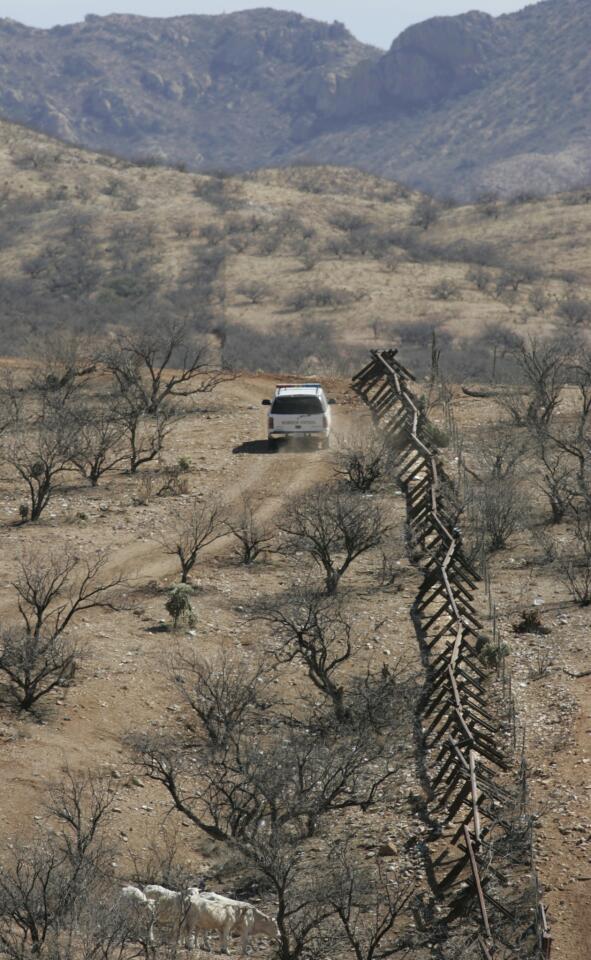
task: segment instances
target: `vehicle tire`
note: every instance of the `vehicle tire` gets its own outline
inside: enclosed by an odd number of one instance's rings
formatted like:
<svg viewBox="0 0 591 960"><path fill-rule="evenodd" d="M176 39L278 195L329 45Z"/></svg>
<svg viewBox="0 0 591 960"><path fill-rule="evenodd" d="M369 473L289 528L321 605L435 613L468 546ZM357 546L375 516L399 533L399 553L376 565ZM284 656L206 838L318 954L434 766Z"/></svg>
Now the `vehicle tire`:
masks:
<svg viewBox="0 0 591 960"><path fill-rule="evenodd" d="M278 448L278 442L276 438L270 437L268 439L268 448L269 452L277 452Z"/></svg>

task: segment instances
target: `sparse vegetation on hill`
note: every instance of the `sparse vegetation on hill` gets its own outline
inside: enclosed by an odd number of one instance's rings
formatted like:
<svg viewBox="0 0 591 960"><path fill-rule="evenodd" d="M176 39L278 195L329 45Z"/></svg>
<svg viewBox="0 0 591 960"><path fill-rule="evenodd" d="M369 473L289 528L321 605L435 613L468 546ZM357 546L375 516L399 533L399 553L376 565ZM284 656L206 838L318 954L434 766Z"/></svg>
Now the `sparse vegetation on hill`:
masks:
<svg viewBox="0 0 591 960"><path fill-rule="evenodd" d="M88 956L128 960L149 948L149 915L124 913L117 898L123 883L165 883L178 891L198 883L257 902L278 921L279 940L262 944L262 955L279 960L375 959L383 953L427 960L434 944L445 960L482 952L463 923L443 915L425 865L425 845L441 840L443 816L425 795L416 697L425 672L410 610L417 594L415 563L428 572L433 545L407 527L402 492L393 481L401 457L398 430L374 433L337 372L366 361L367 345L400 344L403 361L417 370L416 414L424 441L442 451L441 510L485 584L472 622L481 664L473 684L506 694L505 657L511 656L517 705L499 720L532 760L510 818L524 862L535 848L557 920L557 960L586 960L583 923L561 889L586 877L586 846L574 842L563 865L565 822L577 840L588 831L580 725L587 707L581 666L591 601L589 507L590 362L586 324L589 206L581 195L458 206L438 203L351 170L305 167L238 177L206 176L98 157L3 124L0 163L4 181L0 266L4 294L0 429L0 613L0 768L11 789L1 815L0 950L13 960L69 956L72 942L89 943ZM276 370L323 378L337 400L335 452L288 448L268 456L259 402L272 391ZM496 899L513 884L510 845L490 875ZM59 802L43 812L66 751L77 773L64 775ZM156 920L156 952L175 953L174 937ZM541 821L525 817L527 784L543 812Z"/></svg>
<svg viewBox="0 0 591 960"><path fill-rule="evenodd" d="M133 325L181 323L202 334L216 367L310 371L353 369L369 340L379 345L403 340L410 365L425 370L426 345L435 329L449 369L457 378L499 375L515 338L551 331L568 337L583 327L589 302L587 229L591 208L578 194L508 203L496 201L494 217L483 215L482 204L462 207L437 205L437 218L425 229L415 222L421 198L384 181L349 170L308 167L265 171L239 178L204 176L132 164L71 149L18 127L1 125L0 160L3 180L0 261L3 353L33 352L46 357L44 333L64 324L114 347Z"/></svg>
<svg viewBox="0 0 591 960"><path fill-rule="evenodd" d="M270 164L289 165L299 160L356 166L444 197L479 198L484 215L494 217L497 196L544 194L577 187L591 179L587 51L591 30L588 0L546 0L497 19L475 11L454 17L436 17L405 30L385 52L358 42L340 23L323 23L292 13L263 8L216 16L183 16L164 19L116 14L43 31L0 19L1 115L74 143L132 158L141 158L147 169L159 161L188 170L253 169ZM120 196L121 203L132 211L137 201L132 192ZM318 188L312 179L307 186L313 193Z"/></svg>

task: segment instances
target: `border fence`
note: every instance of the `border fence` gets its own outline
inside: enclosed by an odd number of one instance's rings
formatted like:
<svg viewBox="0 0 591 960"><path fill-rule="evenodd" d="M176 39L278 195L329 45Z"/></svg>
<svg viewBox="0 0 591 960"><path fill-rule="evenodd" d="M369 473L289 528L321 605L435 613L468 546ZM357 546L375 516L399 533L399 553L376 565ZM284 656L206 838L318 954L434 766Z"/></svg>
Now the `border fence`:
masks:
<svg viewBox="0 0 591 960"><path fill-rule="evenodd" d="M397 478L406 496L409 536L421 553L422 582L412 611L427 665L427 680L420 708L428 800L433 822L445 823L443 851L429 861L429 871L437 897L446 903L445 924L450 930L455 921L474 915L478 929L476 940L483 959L537 957L550 960L552 940L533 865L531 819L526 816L527 771L524 762L521 789L515 790L511 777L515 731L512 740L489 704L489 681L481 656L485 640L474 597L482 577L465 555L461 535L450 514L447 492L450 481L430 439L426 416L410 385L416 378L397 360L397 350L371 351L371 360L353 379L353 389L369 408L376 423L399 452ZM514 891L514 878L521 870L522 890Z"/></svg>

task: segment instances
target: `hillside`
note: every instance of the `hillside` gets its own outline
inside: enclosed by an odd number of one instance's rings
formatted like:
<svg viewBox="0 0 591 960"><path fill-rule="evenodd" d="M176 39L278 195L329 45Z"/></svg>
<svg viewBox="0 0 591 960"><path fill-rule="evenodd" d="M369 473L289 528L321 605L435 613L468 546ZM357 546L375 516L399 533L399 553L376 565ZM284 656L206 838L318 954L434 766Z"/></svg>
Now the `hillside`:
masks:
<svg viewBox="0 0 591 960"><path fill-rule="evenodd" d="M120 15L87 17L84 23L42 31L0 19L0 115L76 143L131 158L151 156L195 170L219 167L241 170L302 160L359 167L444 197L451 194L468 199L486 189L509 195L525 190L547 193L580 185L591 177L588 74L591 9L585 0L545 0L516 13L495 18L475 12L455 17L438 17L407 29L385 53L357 42L341 24L323 24L297 15L263 9L221 16L191 16L157 19Z"/></svg>
<svg viewBox="0 0 591 960"><path fill-rule="evenodd" d="M403 341L413 363L425 364L423 346L435 328L449 368L461 377L488 375L496 344L509 343L514 335L553 328L569 336L587 323L591 310L589 229L591 208L586 190L541 200L500 203L489 201L462 207L438 206L387 181L346 169L303 167L264 171L240 177L221 178L137 165L73 148L6 122L0 126L2 354L19 354L39 333L67 320L96 335L156 316L182 316L199 329L210 332L227 361L239 367L300 371L327 368L351 371L370 340L378 345Z"/></svg>
<svg viewBox="0 0 591 960"><path fill-rule="evenodd" d="M88 16L83 23L42 31L0 19L0 113L8 118L94 149L109 150L127 157L154 156L170 163L183 163L194 169L217 167L245 168L267 163L290 143L296 119L314 86L314 78L348 71L363 59L377 57L379 52L355 40L340 24L327 25L293 14L264 9L220 16L190 16L161 19L124 15Z"/></svg>
<svg viewBox="0 0 591 960"><path fill-rule="evenodd" d="M196 883L252 902L283 923L281 949L265 939L256 956L353 960L355 952L332 900L343 876L352 877L356 926L363 936L387 913L383 948L413 960L481 960L477 898L464 902L461 917L449 911L471 876L464 867L443 892L436 882L463 861L455 830L478 805L486 838L479 855L494 941L518 943L520 958L540 960L533 923L539 896L548 909L556 960L589 958L589 619L591 538L582 508L575 452L557 447L583 408L583 469L588 470L591 193L581 190L540 200L439 205L392 182L346 168L297 166L226 178L138 164L69 146L20 126L0 123L0 392L0 589L0 769L7 785L0 808L0 951L23 960L65 956L75 935L91 956L132 960L146 947L145 932L126 926L116 899L123 883L162 883L178 891ZM463 592L479 624L474 704L484 703L508 769L475 762L489 798L462 805L464 778L429 787L446 727L447 697L430 716L418 712L449 634L430 652L426 641L454 627L430 578L421 498L436 493L408 457L377 434L381 475L362 493L342 476L373 428L347 376L367 362L369 348L395 345L419 380L411 388L431 423L417 419L454 484L439 487L470 561L486 576ZM138 369L126 350L178 318L234 369L214 392L172 398L160 391L160 414L136 403L138 382L149 385L150 351ZM296 445L269 452L262 400L288 374L320 376L335 405L332 450ZM548 397L502 386L518 338L548 332L558 335L546 357L560 359L550 448L511 418L502 400L546 404ZM326 512L343 503L359 530L380 529L344 571L333 608L310 540L291 532L298 509L312 501ZM329 606L322 636L338 654L319 688L311 659L291 648L308 589ZM171 589L180 580L179 546L210 509L214 533L189 572L193 618L172 624ZM14 665L30 693L33 660L57 680L24 708ZM101 359L72 379L55 375L90 347ZM51 496L33 523L34 493L49 460ZM72 840L105 801L99 829L79 849ZM237 530L267 545L255 562L246 563ZM48 588L38 646L28 644L36 602ZM155 958L177 953L171 931L157 925ZM30 929L47 905L48 939L38 948ZM55 630L82 588L84 599L61 634ZM33 905L17 932L23 900ZM42 643L57 639L48 659Z"/></svg>

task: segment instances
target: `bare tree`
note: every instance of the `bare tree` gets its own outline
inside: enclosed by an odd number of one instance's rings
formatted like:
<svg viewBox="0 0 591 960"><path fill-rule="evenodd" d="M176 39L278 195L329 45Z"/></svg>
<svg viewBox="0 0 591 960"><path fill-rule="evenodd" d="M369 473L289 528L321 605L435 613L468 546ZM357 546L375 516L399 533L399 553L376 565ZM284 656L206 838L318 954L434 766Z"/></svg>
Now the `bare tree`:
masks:
<svg viewBox="0 0 591 960"><path fill-rule="evenodd" d="M71 870L64 853L55 841L34 838L33 844L20 844L5 852L0 873L0 947L5 955L13 960L24 960L27 956L53 952L52 948L66 923L77 894L74 884L76 872Z"/></svg>
<svg viewBox="0 0 591 960"><path fill-rule="evenodd" d="M92 486L97 486L101 477L129 459L129 454L121 445L125 432L125 424L121 419L113 417L113 411L109 406L100 404L93 407L83 407L74 412L78 427L76 434L75 447L71 459L72 463L82 476L89 481Z"/></svg>
<svg viewBox="0 0 591 960"><path fill-rule="evenodd" d="M23 519L38 520L50 501L60 477L71 468L72 455L75 449L75 430L68 417L51 416L33 424L20 422L14 425L4 445L3 457L27 486L29 497L29 508L23 515Z"/></svg>
<svg viewBox="0 0 591 960"><path fill-rule="evenodd" d="M503 479L491 478L486 480L474 490L470 507L470 514L475 524L477 537L490 553L505 547L511 535L517 531L523 523L526 510L526 502L518 483L509 475Z"/></svg>
<svg viewBox="0 0 591 960"><path fill-rule="evenodd" d="M269 296L270 292L270 287L264 281L252 280L241 284L236 288L236 292L244 297L250 304L259 304Z"/></svg>
<svg viewBox="0 0 591 960"><path fill-rule="evenodd" d="M16 428L22 419L22 412L24 396L24 390L17 384L11 370L3 372L2 379L0 382L0 436L11 428Z"/></svg>
<svg viewBox="0 0 591 960"><path fill-rule="evenodd" d="M151 328L137 333L122 333L118 335L111 348L102 355L102 362L114 378L121 393L125 396L131 393L142 402L144 413L156 414L169 399L176 397L187 397L210 392L221 383L235 376L229 371L220 369L211 363L207 348L202 339L196 338L186 323L178 319L155 322Z"/></svg>
<svg viewBox="0 0 591 960"><path fill-rule="evenodd" d="M107 559L105 555L99 553L94 559L83 559L66 549L44 554L27 552L18 563L19 573L12 583L18 597L18 606L27 633L34 637L47 636L56 637L63 633L75 616L86 610L98 608L116 609L113 593L126 581L120 573L110 575L103 579Z"/></svg>
<svg viewBox="0 0 591 960"><path fill-rule="evenodd" d="M394 927L402 911L406 908L413 893L412 885L397 887L394 891L378 864L369 869L365 864L356 862L347 843L335 843L330 852L331 870L325 895L341 924L346 944L352 950L356 960L375 960L391 956L401 951L401 945L393 936Z"/></svg>
<svg viewBox="0 0 591 960"><path fill-rule="evenodd" d="M528 342L524 340L510 353L517 366L523 385L503 391L498 400L511 414L517 425L546 425L550 423L558 407L569 370L568 355L563 345L555 341L543 341L533 338Z"/></svg>
<svg viewBox="0 0 591 960"><path fill-rule="evenodd" d="M256 515L256 506L251 498L244 496L242 500L240 510L236 517L225 521L226 526L238 541L236 545L236 553L242 563L246 565L250 565L269 548L274 538L271 529L258 519Z"/></svg>
<svg viewBox="0 0 591 960"><path fill-rule="evenodd" d="M325 922L334 914L334 909L325 896L324 871L315 864L316 869L310 869L308 865L303 863L299 848L281 829L275 829L267 839L258 839L256 844L249 845L243 849L243 856L250 869L254 868L265 886L270 888L277 903L276 917L279 931L279 941L277 952L279 960L301 960L305 957L313 957L318 960L335 955L330 948L335 946L326 936Z"/></svg>
<svg viewBox="0 0 591 960"><path fill-rule="evenodd" d="M178 651L173 664L174 682L180 690L186 703L212 746L223 745L256 722L259 711L267 711L274 698L270 691L269 682L273 675L272 669L265 661L245 662L222 651L212 660L200 657L191 651Z"/></svg>
<svg viewBox="0 0 591 960"><path fill-rule="evenodd" d="M113 901L108 852L104 839L103 829L111 804L109 790L95 777L77 777L67 772L65 781L53 794L55 803L50 802L50 812L62 827L5 849L0 871L0 951L12 960L23 960L30 956L46 955L54 960L73 960L79 953L81 936L90 948L87 958L122 957L115 947L117 939L120 947L127 937L120 919L112 909L109 922L103 910L108 894Z"/></svg>
<svg viewBox="0 0 591 960"><path fill-rule="evenodd" d="M568 588L574 602L584 607L591 605L591 516L588 503L572 504L574 515L574 533L569 550L564 550L558 554L558 565L562 581Z"/></svg>
<svg viewBox="0 0 591 960"><path fill-rule="evenodd" d="M42 333L37 332L29 345L29 354L38 361L38 366L31 375L29 386L35 391L58 394L66 402L97 368L89 338L78 331L66 326L59 326Z"/></svg>
<svg viewBox="0 0 591 960"><path fill-rule="evenodd" d="M242 727L226 740L213 746L208 735L194 728L192 736L179 741L177 730L160 734L140 734L129 739L137 762L145 774L165 787L176 809L202 831L214 839L252 843L271 829L288 825L295 838L314 834L320 817L348 808L369 809L382 799L387 784L398 772L399 747L393 741L386 744L381 738L368 735L367 729L354 729L345 738L326 729L313 731L292 723L281 723L276 714L273 721L259 729L255 726Z"/></svg>
<svg viewBox="0 0 591 960"><path fill-rule="evenodd" d="M439 218L439 205L430 197L424 196L416 203L411 216L411 225L420 227L424 230L428 230L432 225L436 223Z"/></svg>
<svg viewBox="0 0 591 960"><path fill-rule="evenodd" d="M101 854L103 849L103 829L110 818L113 806L117 799L117 791L113 780L108 776L88 772L84 773L77 773L66 767L58 781L51 785L46 806L47 812L60 824L63 847L73 864L81 861L91 853L95 863Z"/></svg>
<svg viewBox="0 0 591 960"><path fill-rule="evenodd" d="M80 649L74 641L59 635L42 636L29 633L21 628L13 627L0 634L0 674L7 679L10 695L22 710L30 711L39 700L57 688L62 688L71 684L75 676Z"/></svg>
<svg viewBox="0 0 591 960"><path fill-rule="evenodd" d="M217 505L211 506L194 501L192 505L182 511L176 530L172 536L163 542L167 553L178 556L181 567L181 583L187 583L188 577L196 562L199 555L205 548L225 535L225 527L226 523L223 510Z"/></svg>
<svg viewBox="0 0 591 960"><path fill-rule="evenodd" d="M551 519L553 524L561 523L573 502L576 486L572 460L566 453L555 445L542 433L537 439L536 449L541 467L541 475L538 485L548 500L551 510Z"/></svg>
<svg viewBox="0 0 591 960"><path fill-rule="evenodd" d="M161 452L174 420L174 411L163 403L153 415L147 414L142 396L131 389L126 393L121 395L116 401L114 413L114 417L122 426L127 440L130 471L134 475L143 464L153 461Z"/></svg>
<svg viewBox="0 0 591 960"><path fill-rule="evenodd" d="M335 593L341 578L356 558L380 545L388 528L377 505L353 495L340 493L331 487L320 487L299 497L292 502L278 522L278 527L287 537L285 548L291 551L295 549L307 552L324 571L327 594Z"/></svg>
<svg viewBox="0 0 591 960"><path fill-rule="evenodd" d="M344 477L353 488L362 492L368 492L388 471L392 464L392 452L386 439L376 431L369 427L352 435L343 438L339 446L335 471L338 477Z"/></svg>
<svg viewBox="0 0 591 960"><path fill-rule="evenodd" d="M545 424L542 429L538 429L537 434L538 443L543 444L565 458L567 463L570 457L575 467L576 495L591 505L590 485L589 481L591 461L591 437L589 431L589 426L591 411L591 354L582 347L577 352L576 360L571 364L570 373L576 385L578 402L573 415L571 411L557 423Z"/></svg>
<svg viewBox="0 0 591 960"><path fill-rule="evenodd" d="M531 450L530 436L522 431L517 431L511 425L503 423L492 426L486 431L481 440L478 451L479 466L483 466L482 475L484 479L495 481L502 481L515 476L519 466Z"/></svg>
<svg viewBox="0 0 591 960"><path fill-rule="evenodd" d="M321 595L313 591L294 588L288 596L274 603L265 604L258 613L258 617L274 626L274 638L279 642L272 652L280 664L299 660L306 666L308 675L314 686L329 698L339 722L344 722L350 717L345 702L345 690L339 669L352 658L353 652L351 619L347 615L341 602L332 596Z"/></svg>

